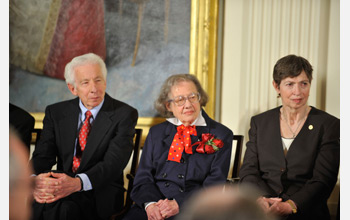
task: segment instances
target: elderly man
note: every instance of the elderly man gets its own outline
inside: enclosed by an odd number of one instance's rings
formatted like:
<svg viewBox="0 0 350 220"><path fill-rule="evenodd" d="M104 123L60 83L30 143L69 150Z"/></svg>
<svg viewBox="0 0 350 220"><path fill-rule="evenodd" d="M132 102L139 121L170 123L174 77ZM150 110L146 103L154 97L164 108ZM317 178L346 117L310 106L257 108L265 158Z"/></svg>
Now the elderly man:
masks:
<svg viewBox="0 0 350 220"><path fill-rule="evenodd" d="M91 53L76 57L65 67L65 77L67 85L72 94L79 97L72 100L65 101L51 105L46 108L41 137L33 154L33 165L36 175L35 179L36 185L34 192L34 219L108 219L110 215L121 209L124 201L123 170L127 164L132 151L132 142L138 117L137 110L124 103L114 99L105 93L107 72L105 64L99 56ZM49 171L57 162L57 172Z"/></svg>

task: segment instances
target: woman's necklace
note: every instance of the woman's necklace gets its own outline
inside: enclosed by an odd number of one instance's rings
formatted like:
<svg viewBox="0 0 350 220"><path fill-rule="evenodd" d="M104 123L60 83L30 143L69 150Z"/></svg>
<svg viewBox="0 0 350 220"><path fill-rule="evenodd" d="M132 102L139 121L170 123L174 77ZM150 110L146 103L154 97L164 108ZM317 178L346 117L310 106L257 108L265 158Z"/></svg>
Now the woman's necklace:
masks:
<svg viewBox="0 0 350 220"><path fill-rule="evenodd" d="M286 123L290 131L293 135L292 139L293 137L293 140L296 136L296 134L301 123L302 122L306 119L308 108L306 108L305 115L298 123L296 128L294 132L288 123L287 119L286 121L285 112L283 108L282 111L283 109L281 116L282 114L282 118Z"/></svg>

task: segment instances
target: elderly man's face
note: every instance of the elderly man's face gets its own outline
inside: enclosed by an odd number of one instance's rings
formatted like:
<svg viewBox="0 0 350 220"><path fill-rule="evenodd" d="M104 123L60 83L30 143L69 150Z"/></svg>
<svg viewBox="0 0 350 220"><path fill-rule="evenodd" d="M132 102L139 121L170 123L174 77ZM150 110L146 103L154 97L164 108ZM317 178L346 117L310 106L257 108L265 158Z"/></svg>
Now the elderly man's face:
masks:
<svg viewBox="0 0 350 220"><path fill-rule="evenodd" d="M75 68L75 86L68 84L68 88L69 88L73 95L79 96L82 102L87 109L91 109L95 107L101 103L105 95L106 83L99 65L94 63L92 64L86 64L79 66Z"/></svg>
<svg viewBox="0 0 350 220"><path fill-rule="evenodd" d="M167 104L167 109L173 113L175 117L181 121L185 126L187 126L193 123L198 116L200 112L200 104L201 103L197 102L192 103L187 99L185 102L185 104L181 106L177 106L174 102L168 103ZM192 94L197 94L198 92L194 83L189 81L182 81L184 82L180 82L172 87L169 96L169 98L173 99L180 96L187 97L191 95Z"/></svg>

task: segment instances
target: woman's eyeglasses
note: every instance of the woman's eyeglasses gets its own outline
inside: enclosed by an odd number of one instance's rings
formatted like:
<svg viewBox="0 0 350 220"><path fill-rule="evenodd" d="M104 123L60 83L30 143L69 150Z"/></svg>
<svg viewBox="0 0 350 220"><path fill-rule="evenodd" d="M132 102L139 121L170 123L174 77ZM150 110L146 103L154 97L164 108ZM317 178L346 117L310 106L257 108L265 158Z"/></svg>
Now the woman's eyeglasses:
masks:
<svg viewBox="0 0 350 220"><path fill-rule="evenodd" d="M196 103L200 101L200 97L201 98L199 93L193 93L186 97L184 96L178 96L173 99L168 100L169 104L170 102L174 102L177 106L183 106L185 103L187 99L190 103Z"/></svg>

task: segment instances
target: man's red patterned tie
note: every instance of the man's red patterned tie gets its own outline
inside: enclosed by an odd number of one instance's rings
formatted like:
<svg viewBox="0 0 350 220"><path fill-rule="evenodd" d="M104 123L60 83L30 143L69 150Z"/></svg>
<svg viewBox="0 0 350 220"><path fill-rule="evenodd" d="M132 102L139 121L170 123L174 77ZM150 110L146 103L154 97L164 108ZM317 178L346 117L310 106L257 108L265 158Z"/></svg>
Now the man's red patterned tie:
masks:
<svg viewBox="0 0 350 220"><path fill-rule="evenodd" d="M177 127L177 132L175 135L172 143L169 150L168 159L169 160L177 162L180 162L184 148L187 154L192 154L191 139L190 135L197 135L196 127L194 126L188 126L186 127L183 125Z"/></svg>
<svg viewBox="0 0 350 220"><path fill-rule="evenodd" d="M91 128L90 119L92 117L92 113L89 111L88 110L85 114L85 120L79 132L78 143L79 141L79 146L77 147L77 151L75 156L73 158L73 164L72 169L74 173L75 173L80 165L81 158L81 154L84 150L86 145L87 138L89 134ZM77 152L80 150L81 150L81 152ZM79 147L80 145L80 149L78 149Z"/></svg>

